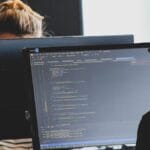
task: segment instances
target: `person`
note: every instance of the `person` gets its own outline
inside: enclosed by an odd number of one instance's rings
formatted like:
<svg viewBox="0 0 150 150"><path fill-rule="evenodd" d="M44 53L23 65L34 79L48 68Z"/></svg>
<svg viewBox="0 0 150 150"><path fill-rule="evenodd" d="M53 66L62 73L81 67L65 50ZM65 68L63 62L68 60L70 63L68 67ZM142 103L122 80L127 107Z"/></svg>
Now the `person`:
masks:
<svg viewBox="0 0 150 150"><path fill-rule="evenodd" d="M143 116L139 124L137 135L136 148L136 150L150 150L150 111L145 114Z"/></svg>
<svg viewBox="0 0 150 150"><path fill-rule="evenodd" d="M1 39L14 38L25 38L40 37L44 36L44 17L42 16L38 13L31 9L28 5L24 3L20 0L6 0L8 1L1 2L0 5L0 37Z"/></svg>

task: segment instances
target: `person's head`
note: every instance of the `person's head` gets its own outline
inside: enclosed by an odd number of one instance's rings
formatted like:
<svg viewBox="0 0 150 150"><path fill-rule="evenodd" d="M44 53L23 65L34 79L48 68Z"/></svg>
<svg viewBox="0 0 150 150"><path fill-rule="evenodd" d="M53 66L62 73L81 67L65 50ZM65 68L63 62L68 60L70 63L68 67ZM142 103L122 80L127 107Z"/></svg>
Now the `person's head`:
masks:
<svg viewBox="0 0 150 150"><path fill-rule="evenodd" d="M28 5L24 4L22 1L18 0L7 0L7 1L0 3L0 38L5 38L24 37L42 37L43 35L43 21L44 17L39 14L31 9Z"/></svg>

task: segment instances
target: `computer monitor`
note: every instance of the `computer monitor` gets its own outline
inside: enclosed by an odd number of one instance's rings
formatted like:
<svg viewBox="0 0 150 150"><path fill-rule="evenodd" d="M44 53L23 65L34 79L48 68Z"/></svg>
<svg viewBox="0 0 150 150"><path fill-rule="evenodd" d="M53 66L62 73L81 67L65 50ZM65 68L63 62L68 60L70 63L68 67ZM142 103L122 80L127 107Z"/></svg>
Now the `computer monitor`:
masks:
<svg viewBox="0 0 150 150"><path fill-rule="evenodd" d="M59 46L69 46L74 45L78 46L83 45L90 45L88 44L95 45L104 44L129 43L133 43L134 40L133 35L121 35L123 36L119 36L87 37L59 37L41 38L33 39L35 38L25 39L18 39L0 40L0 92L1 90L0 99L0 116L1 120L0 127L0 139L13 138L20 138L31 137L29 122L27 122L24 116L24 112L28 109L28 105L27 101L25 97L24 80L24 74L22 60L22 56L21 52L23 48L28 47L43 47L50 46L54 47Z"/></svg>
<svg viewBox="0 0 150 150"><path fill-rule="evenodd" d="M129 45L99 46L64 47L51 48L53 47L29 49L24 50L24 58L26 66L28 100L29 99L31 103L30 106L33 134L33 142L35 150L62 149L71 149L73 148L110 145L116 145L135 144L138 124L142 115L150 109L150 103L149 99L150 95L149 88L150 90L150 68L150 52L149 50L150 44L127 44Z"/></svg>

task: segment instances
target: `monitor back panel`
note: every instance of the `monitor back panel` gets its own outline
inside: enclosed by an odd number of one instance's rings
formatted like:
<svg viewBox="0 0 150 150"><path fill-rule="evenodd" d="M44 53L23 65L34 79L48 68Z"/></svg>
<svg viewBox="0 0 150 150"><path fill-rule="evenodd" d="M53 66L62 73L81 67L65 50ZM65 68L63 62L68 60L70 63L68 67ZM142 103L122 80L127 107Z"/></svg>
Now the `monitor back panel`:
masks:
<svg viewBox="0 0 150 150"><path fill-rule="evenodd" d="M105 44L128 43L132 43L133 41L133 35L125 35L124 36L120 36L88 37L61 37L45 38L41 38L33 39L35 38L25 39L18 39L0 40L0 92L1 90L0 97L0 116L1 120L0 129L0 139L13 138L20 138L31 137L31 134L29 124L25 119L24 114L25 111L28 110L28 103L25 97L24 80L24 74L23 70L22 57L21 53L23 48L32 47L45 47L49 46L53 47L62 46L70 46L91 45ZM13 118L13 122L11 119L9 118ZM10 126L11 123L11 128Z"/></svg>

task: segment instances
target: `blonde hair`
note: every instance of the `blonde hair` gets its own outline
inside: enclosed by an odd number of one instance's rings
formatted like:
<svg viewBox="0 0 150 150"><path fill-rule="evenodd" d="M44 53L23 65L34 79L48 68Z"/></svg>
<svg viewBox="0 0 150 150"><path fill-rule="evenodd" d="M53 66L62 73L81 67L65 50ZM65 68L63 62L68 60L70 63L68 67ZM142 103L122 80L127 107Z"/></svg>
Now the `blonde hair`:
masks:
<svg viewBox="0 0 150 150"><path fill-rule="evenodd" d="M25 35L23 36L30 35L35 37L39 37L43 36L43 21L44 17L39 14L31 9L28 5L24 4L21 0L10 0L0 3L0 33L12 33L18 35Z"/></svg>

